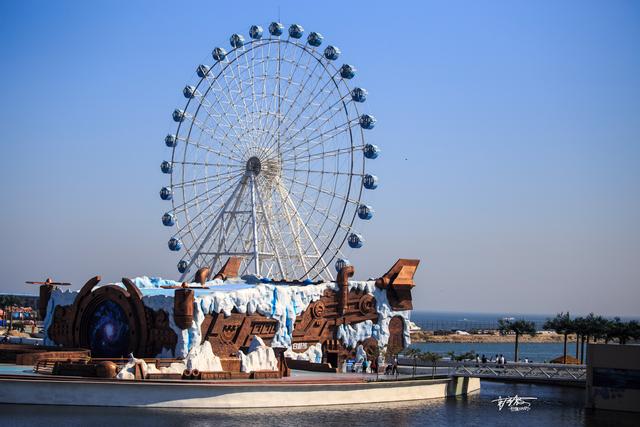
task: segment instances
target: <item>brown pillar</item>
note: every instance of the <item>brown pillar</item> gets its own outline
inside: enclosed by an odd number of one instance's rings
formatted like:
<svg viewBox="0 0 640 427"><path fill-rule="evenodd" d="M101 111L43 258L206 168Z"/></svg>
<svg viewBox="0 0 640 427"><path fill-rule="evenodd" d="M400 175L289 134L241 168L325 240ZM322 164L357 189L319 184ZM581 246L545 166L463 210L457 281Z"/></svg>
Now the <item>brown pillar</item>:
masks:
<svg viewBox="0 0 640 427"><path fill-rule="evenodd" d="M354 275L354 267L351 265L347 265L340 270L336 281L339 287L340 296L339 311L340 315L344 316L347 310L348 306L348 294L349 292L348 279Z"/></svg>

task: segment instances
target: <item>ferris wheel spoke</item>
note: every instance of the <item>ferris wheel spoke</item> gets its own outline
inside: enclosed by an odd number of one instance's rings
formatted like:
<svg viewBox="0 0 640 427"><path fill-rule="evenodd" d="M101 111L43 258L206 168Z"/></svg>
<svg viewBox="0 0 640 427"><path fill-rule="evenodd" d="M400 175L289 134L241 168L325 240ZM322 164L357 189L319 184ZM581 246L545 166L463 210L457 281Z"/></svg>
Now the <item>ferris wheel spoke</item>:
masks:
<svg viewBox="0 0 640 427"><path fill-rule="evenodd" d="M358 176L364 176L364 174L355 172L346 172L335 170L336 171L330 170L313 170L309 169L287 168L282 167L282 170L291 171L295 173L299 172L304 173L310 173L326 175L339 176L347 176L351 177Z"/></svg>
<svg viewBox="0 0 640 427"><path fill-rule="evenodd" d="M309 113L309 116L303 116L302 114L307 111L307 106L301 107L299 115L291 122L284 132L293 131L292 135L287 137L287 141L283 146L287 146L289 142L293 142L300 133L309 129L312 124L321 119L326 119L318 126L317 130L321 128L337 114L341 112L346 112L346 106L350 103L344 99L350 95L348 94L343 95L323 111L319 113L317 111L324 103L328 99L328 95L321 103L317 104L315 113ZM307 118L307 121L297 129L294 127L300 117ZM328 117L322 116L330 111L334 112ZM344 105L341 108L339 104Z"/></svg>
<svg viewBox="0 0 640 427"><path fill-rule="evenodd" d="M207 162L187 161L174 161L173 164L187 165L192 166L203 166L221 168L230 168L243 169L247 166L240 164L233 164L211 163Z"/></svg>
<svg viewBox="0 0 640 427"><path fill-rule="evenodd" d="M205 111L207 118L216 123L215 127L207 132L211 137L215 139L216 130L221 127L228 126L228 130L224 132L222 138L217 137L223 146L226 139L233 144L233 138L229 138L229 133L233 132L236 139L240 141L243 128L240 128L240 135L238 132L239 126L234 126L229 117L235 117L235 122L239 124L240 120L239 116L235 112L223 111L219 111L214 105L224 106L225 102L220 99L214 86L217 85L221 89L218 79L211 77L209 72L200 82L205 82L208 87L203 95L197 88L194 92L194 98L198 100L198 106L195 112L194 116L198 115L201 108ZM209 101L207 97L211 92L215 98L215 103ZM207 127L208 120L203 122L203 126L208 129ZM191 132L190 127L187 139L189 139ZM229 101L225 104L229 105Z"/></svg>
<svg viewBox="0 0 640 427"><path fill-rule="evenodd" d="M230 132L233 132L236 139L240 141L241 137L238 133L238 127L233 125L229 119L229 113L219 112L208 99L197 91L193 96L199 100L199 106L196 111L196 115L198 114L199 108L203 108L209 120L210 119L216 123L215 128L211 131L212 128L208 127L209 131L207 133L214 137L217 129L227 126L228 130L223 132L222 137L218 137L223 144L225 141L234 142L228 136ZM219 105L224 105L217 96L214 89L214 94ZM208 120L202 123L206 128ZM236 123L239 119L236 115ZM241 128L241 133L243 129Z"/></svg>
<svg viewBox="0 0 640 427"><path fill-rule="evenodd" d="M190 118L192 124L196 126L201 132L207 135L212 139L216 139L216 136L212 130L206 126L204 122L197 120L194 118ZM230 142L236 149L235 153L242 153L241 149L237 148L238 146L233 140L228 138L228 133L223 136L223 138L221 142L221 146L224 146L224 141ZM242 143L247 144L248 142L244 137L240 136L237 139L237 141Z"/></svg>
<svg viewBox="0 0 640 427"><path fill-rule="evenodd" d="M364 149L364 145L360 145L352 147L342 148L320 152L316 154L312 154L298 155L294 152L294 156L288 157L282 159L283 164L290 161L297 164L302 163L310 163L314 161L325 159L329 157L339 156L345 154L352 154L357 151Z"/></svg>
<svg viewBox="0 0 640 427"><path fill-rule="evenodd" d="M307 122L295 133L290 137L290 140L294 140L299 134L310 129L312 131L311 135L313 135L313 132L320 130L339 113L346 111L341 108L334 108L333 112L330 116L326 117L322 116L324 112L319 115L315 116L315 118ZM310 128L311 124L315 122L321 118L325 119L315 128ZM353 119L348 122L351 123L357 121L357 119ZM341 102L341 100L338 100L337 103ZM309 133L306 138L309 138Z"/></svg>
<svg viewBox="0 0 640 427"><path fill-rule="evenodd" d="M292 75L299 66L299 60L288 60L285 56L291 43L287 41L285 44L285 49L282 53L281 41L277 42L277 56L275 59L275 72L274 83L275 87L268 105L269 110L275 109L275 114L271 120L267 119L265 123L265 127L272 136L276 138L276 142L280 140L280 129L283 117L282 112L282 100L286 98L286 94L291 86ZM284 94L282 92L282 82L285 80L282 75L282 63L289 64L291 71L290 76L286 79L287 85ZM259 145L264 149L264 142L260 142Z"/></svg>
<svg viewBox="0 0 640 427"><path fill-rule="evenodd" d="M314 190L329 196L335 197L345 202L354 204L355 205L359 205L359 201L333 192L313 185L307 182L298 181L293 178L289 177L283 175L283 179L288 181L294 184L297 184Z"/></svg>
<svg viewBox="0 0 640 427"><path fill-rule="evenodd" d="M311 206L311 204L305 200L296 198L296 201L300 202L300 204L304 204L315 210L319 215L323 217L323 223L319 224L319 228L323 228L325 223L328 221L343 231L343 240L347 234L353 230L351 225L342 223L340 220L332 215L327 211L319 208L315 206ZM333 241L335 237L330 240Z"/></svg>
<svg viewBox="0 0 640 427"><path fill-rule="evenodd" d="M281 115L281 104L282 100L288 100L287 96L291 87L295 84L293 80L295 75L300 68L307 70L310 63L311 58L309 57L306 65L302 66L300 63L305 50L301 48L297 59L289 64L290 71L288 76L285 80L280 75L280 71L276 74L278 89L278 106L277 110L278 114L277 119L275 118L267 125L267 129L272 130L274 126L277 126L276 132L269 132L273 135L277 135L279 137L280 128L281 124L280 119L287 116L287 113ZM287 82L284 94L282 94L280 85L283 80ZM268 147L268 141L262 141L260 145L264 148ZM280 66L280 60L277 65Z"/></svg>
<svg viewBox="0 0 640 427"><path fill-rule="evenodd" d="M210 211L210 208L223 198L227 194L230 189L217 195L214 199L209 201L207 205L196 214L188 219L174 234L176 235L180 235L186 230L193 231L191 230L197 229L203 224L219 213L220 208ZM187 211L184 209L172 210L172 212L175 214L181 213ZM207 214L203 216L204 213L207 212ZM200 218L198 222L195 221ZM194 237L194 241L196 240Z"/></svg>
<svg viewBox="0 0 640 427"><path fill-rule="evenodd" d="M247 104L245 98L245 91L243 83L242 74L240 67L240 62L238 52L242 50L242 56L246 57L247 53L243 46L241 49L237 48L234 50L236 57L234 61L236 67L237 77L232 67L230 67L232 80L235 81L238 91L238 96L242 102L244 108L244 112L246 128L249 130L255 129L254 117L250 112ZM227 84L228 89L231 90L231 86ZM245 145L245 150L249 146Z"/></svg>
<svg viewBox="0 0 640 427"><path fill-rule="evenodd" d="M308 101L306 105L300 107L300 110L298 114L289 124L282 133L287 134L293 127L300 117L306 117L302 115L308 111L309 106L314 106L315 104L317 109L322 105L322 101L321 103L314 104L315 98L322 93L325 93L326 97L330 96L333 93L325 88L333 81L329 79L321 89L316 94L312 99ZM271 149L272 149L276 146L272 141L270 145ZM287 139L291 140L293 138L289 137Z"/></svg>
<svg viewBox="0 0 640 427"><path fill-rule="evenodd" d="M328 268L324 262L320 251L317 245L314 236L312 236L306 224L299 215L298 210L295 205L291 200L288 193L287 194L286 189L282 188L282 184L278 180L276 184L281 198L289 208L291 213L290 216L296 219L296 220L308 239L310 246L314 249L315 253L323 265L326 272L331 275Z"/></svg>
<svg viewBox="0 0 640 427"><path fill-rule="evenodd" d="M309 74L309 78L305 79L304 83L300 87L294 98L291 103L287 111L284 115L284 117L288 117L295 105L296 105L300 95L303 93L308 83L314 75L317 68L320 62L316 62L313 68ZM282 132L283 135L286 135L290 127L304 110L302 107L299 115L291 123L291 125L287 126ZM266 141L265 145L269 151L273 148L273 138L269 139L271 140ZM315 90L321 79L316 79L316 85L312 91ZM307 66L308 67L311 57L310 57L308 61Z"/></svg>
<svg viewBox="0 0 640 427"><path fill-rule="evenodd" d="M173 183L171 185L172 188L182 188L202 184L223 177L231 177L225 182L227 182L231 179L236 178L244 174L244 172L232 171L222 172L216 175L213 175L202 178L197 178L192 180Z"/></svg>
<svg viewBox="0 0 640 427"><path fill-rule="evenodd" d="M220 188L225 188L225 191L218 193L220 198L227 191L226 186L228 186L228 183L238 178L239 175L236 175L229 178L213 187L208 189L202 193L197 194L193 197L179 204L173 206L169 212L175 214L180 213L191 207L195 206L197 204L198 200L206 196L208 197L211 193ZM212 205L210 204L205 208L207 209ZM216 199L212 202L215 203Z"/></svg>
<svg viewBox="0 0 640 427"><path fill-rule="evenodd" d="M311 138L305 138L302 143L299 144L282 151L281 154L288 153L298 148L302 147L312 141L322 138L320 142L306 148L308 152L315 147L323 143L325 137L333 138L340 134L345 132L349 132L354 126L358 119L354 119L347 122L334 127L324 132L317 134Z"/></svg>

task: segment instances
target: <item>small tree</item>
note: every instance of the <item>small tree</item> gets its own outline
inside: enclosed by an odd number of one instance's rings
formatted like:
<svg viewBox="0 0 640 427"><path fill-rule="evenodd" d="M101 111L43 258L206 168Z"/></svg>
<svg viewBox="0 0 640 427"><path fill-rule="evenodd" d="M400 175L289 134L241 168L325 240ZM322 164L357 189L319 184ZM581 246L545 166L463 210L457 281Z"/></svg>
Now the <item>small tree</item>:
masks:
<svg viewBox="0 0 640 427"><path fill-rule="evenodd" d="M531 321L521 320L511 321L504 319L498 319L498 329L501 334L505 335L511 332L515 333L515 352L514 361L518 362L519 337L524 334L527 334L531 336L535 336L536 332L535 323Z"/></svg>

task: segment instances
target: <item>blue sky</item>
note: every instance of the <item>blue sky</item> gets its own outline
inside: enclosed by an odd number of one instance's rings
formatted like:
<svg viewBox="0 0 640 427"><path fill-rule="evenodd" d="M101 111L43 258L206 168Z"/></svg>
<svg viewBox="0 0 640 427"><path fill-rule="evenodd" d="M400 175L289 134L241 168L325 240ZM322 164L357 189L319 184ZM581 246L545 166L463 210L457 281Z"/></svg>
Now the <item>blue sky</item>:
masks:
<svg viewBox="0 0 640 427"><path fill-rule="evenodd" d="M368 199L376 209L376 219L365 228L366 247L350 256L359 277L379 276L399 257L421 258L414 295L416 308L434 310L533 312L573 311L639 316L640 283L640 4L629 1L340 2L281 2L279 14L284 24L300 23L309 31L319 31L342 50L344 60L358 66L357 83L369 89L367 107L379 120L369 139L385 150L373 167L382 184ZM162 137L174 127L169 113L184 102L180 91L215 45L227 46L230 33L247 33L251 24L267 25L278 17L277 2L35 2L0 3L0 55L0 120L3 152L0 268L3 276L0 291L24 291L23 281L50 276L80 285L96 273L111 281L142 274L175 277L176 256L165 248L169 232L159 222L165 207L157 190L167 182L157 166L167 156Z"/></svg>

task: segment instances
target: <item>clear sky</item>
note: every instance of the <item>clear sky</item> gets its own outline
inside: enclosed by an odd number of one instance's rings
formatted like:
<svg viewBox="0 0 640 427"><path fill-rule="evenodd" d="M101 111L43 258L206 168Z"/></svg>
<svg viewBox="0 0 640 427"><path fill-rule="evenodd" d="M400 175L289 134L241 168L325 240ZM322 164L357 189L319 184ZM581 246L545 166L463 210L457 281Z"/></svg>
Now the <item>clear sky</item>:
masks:
<svg viewBox="0 0 640 427"><path fill-rule="evenodd" d="M399 257L421 258L413 300L418 309L492 312L550 313L560 311L640 315L640 5L633 1L532 1L398 2L321 1L279 1L281 20L287 25L298 22L341 48L344 60L358 66L357 83L369 89L368 110L378 118L377 128L367 135L385 151L372 167L382 184L368 199L376 210L376 217L365 229L366 247L350 255L359 278L381 275ZM229 35L278 18L278 2L85 2L0 2L0 125L2 129L0 291L38 292L21 284L26 280L52 278L72 281L77 288L96 273L109 281L142 274L175 277L177 256L167 250L168 231L159 220L167 205L158 198L158 189L167 182L158 167L167 154L162 138L174 127L169 113L185 101L180 92L200 62L209 62L213 46L227 46Z"/></svg>

